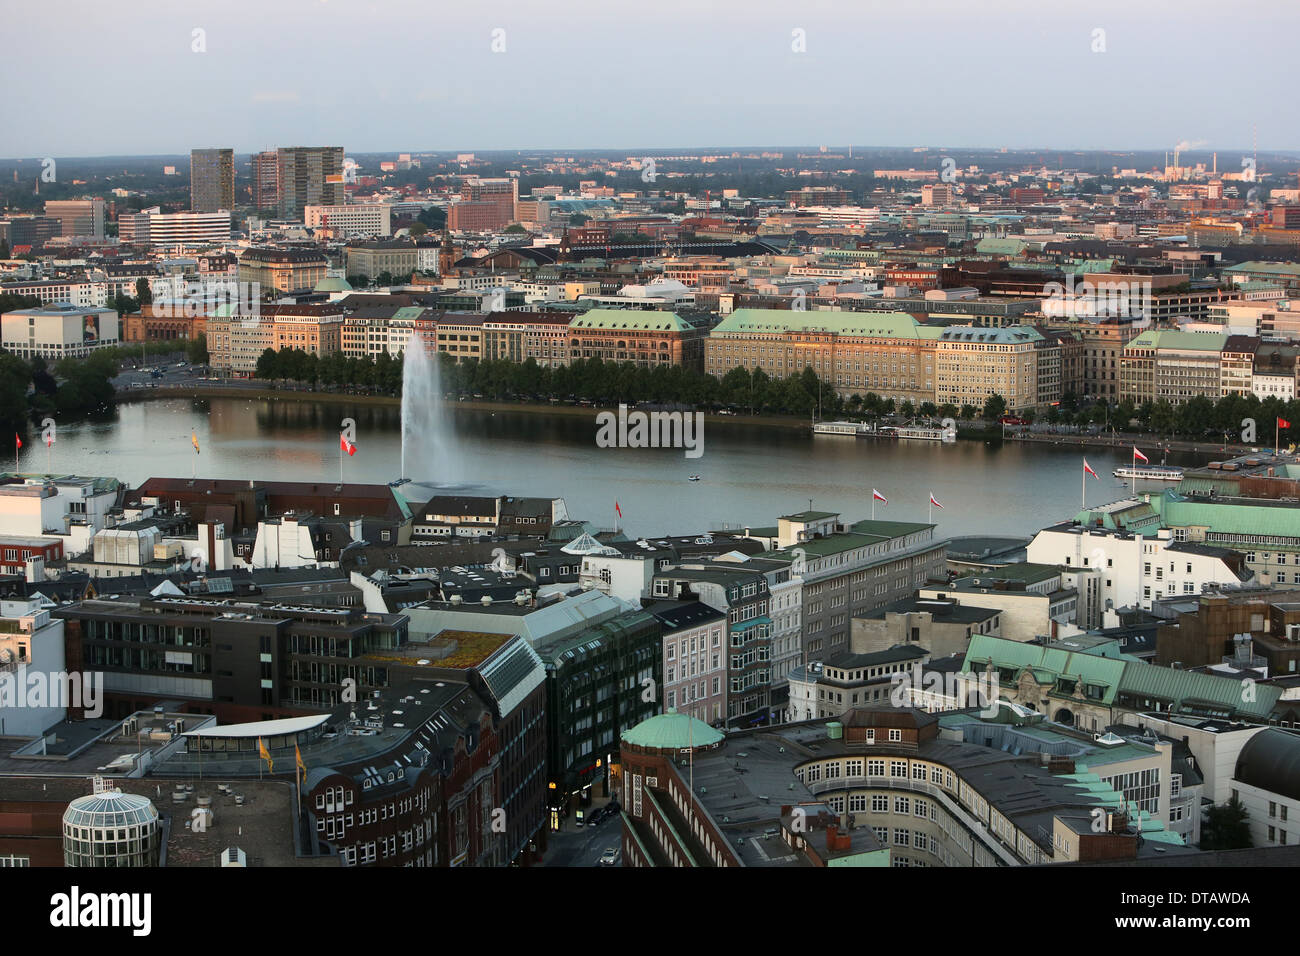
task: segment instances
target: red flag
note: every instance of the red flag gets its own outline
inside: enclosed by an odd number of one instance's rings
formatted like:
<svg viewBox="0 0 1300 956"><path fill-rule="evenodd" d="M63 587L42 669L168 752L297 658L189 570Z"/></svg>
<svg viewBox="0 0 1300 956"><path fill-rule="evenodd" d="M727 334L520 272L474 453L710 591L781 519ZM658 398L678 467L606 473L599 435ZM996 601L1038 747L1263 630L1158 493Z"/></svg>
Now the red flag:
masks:
<svg viewBox="0 0 1300 956"><path fill-rule="evenodd" d="M942 511L943 507L942 504L940 504L932 493L930 493L929 500L930 500L930 504L941 509Z"/></svg>
<svg viewBox="0 0 1300 956"><path fill-rule="evenodd" d="M17 433L15 433L15 437L16 445L17 449L21 449L23 445L21 439Z"/></svg>
<svg viewBox="0 0 1300 956"><path fill-rule="evenodd" d="M1149 458L1134 446L1133 451L1134 457L1144 462L1149 462Z"/></svg>
<svg viewBox="0 0 1300 956"><path fill-rule="evenodd" d="M1289 421L1279 417L1277 420L1277 424L1278 428L1283 429L1288 429L1291 427Z"/></svg>
<svg viewBox="0 0 1300 956"><path fill-rule="evenodd" d="M878 500L887 504L887 498L873 488L873 500Z"/></svg>
<svg viewBox="0 0 1300 956"><path fill-rule="evenodd" d="M621 509L618 502L616 500L615 506L616 512L619 517L622 517Z"/></svg>
<svg viewBox="0 0 1300 956"><path fill-rule="evenodd" d="M1087 462L1085 457L1083 461L1083 466L1084 470L1087 474L1091 474L1093 477L1099 479L1099 475L1093 470Z"/></svg>
<svg viewBox="0 0 1300 956"><path fill-rule="evenodd" d="M355 454L357 446L353 443L348 441L345 435L340 435L340 448L346 451L350 457Z"/></svg>

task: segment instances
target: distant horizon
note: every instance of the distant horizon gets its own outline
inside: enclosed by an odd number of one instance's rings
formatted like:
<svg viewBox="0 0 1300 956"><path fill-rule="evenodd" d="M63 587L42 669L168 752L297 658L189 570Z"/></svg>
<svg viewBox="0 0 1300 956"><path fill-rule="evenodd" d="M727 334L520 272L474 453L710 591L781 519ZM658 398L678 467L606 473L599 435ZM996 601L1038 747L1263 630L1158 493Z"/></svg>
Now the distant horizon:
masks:
<svg viewBox="0 0 1300 956"><path fill-rule="evenodd" d="M733 145L682 144L654 146L552 146L412 148L400 147L381 149L351 150L342 142L321 140L260 148L251 150L212 144L190 147L178 152L31 155L0 157L0 163L40 162L47 156L69 160L139 160L189 158L193 149L231 148L235 156L251 156L264 151L294 147L344 147L346 156L433 155L468 153L477 155L500 154L571 153L624 153L629 154L675 151L802 151L813 154L824 145L827 159L850 148L849 144ZM1027 154L1098 155L1119 157L1146 154L1175 153L1175 146L1105 147L1088 148L1059 146L1016 147L965 145L866 145L854 143L851 148L865 154L879 152L915 152L918 157L937 152L988 152L1012 155ZM1210 157L1215 153L1248 156L1255 152L1254 146L1219 146L1180 150L1183 158ZM1258 149L1257 155L1300 158L1300 146L1292 148ZM804 158L815 159L815 154Z"/></svg>

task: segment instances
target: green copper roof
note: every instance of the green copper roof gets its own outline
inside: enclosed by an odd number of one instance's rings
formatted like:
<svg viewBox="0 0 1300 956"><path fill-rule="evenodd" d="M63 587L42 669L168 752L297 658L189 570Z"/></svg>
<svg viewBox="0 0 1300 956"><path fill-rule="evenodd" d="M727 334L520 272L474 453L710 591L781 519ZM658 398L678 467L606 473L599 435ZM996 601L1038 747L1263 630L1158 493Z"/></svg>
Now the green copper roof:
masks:
<svg viewBox="0 0 1300 956"><path fill-rule="evenodd" d="M682 332L691 331L693 327L674 313L661 311L605 309L591 309L573 320L570 324L570 329L598 329L640 331L675 331Z"/></svg>
<svg viewBox="0 0 1300 956"><path fill-rule="evenodd" d="M1244 694L1241 681L1215 675L1163 667L1141 661L1109 659L1086 651L1068 651L1061 648L1027 644L985 635L973 635L963 665L963 671L981 673L989 660L996 667L1015 669L1017 674L1028 668L1097 685L1102 693L1094 702L1114 706L1117 694L1130 695L1138 699L1163 702L1172 712L1214 710L1223 711L1229 715L1266 719L1281 696L1282 688L1270 685L1254 685L1252 695Z"/></svg>
<svg viewBox="0 0 1300 956"><path fill-rule="evenodd" d="M1245 501L1221 501L1189 500L1174 492L1151 498L1161 514L1161 526L1169 528L1203 527L1217 533L1244 535L1263 535L1287 537L1300 537L1300 509L1282 504L1268 504Z"/></svg>
<svg viewBox="0 0 1300 956"><path fill-rule="evenodd" d="M1125 351L1138 348L1149 348L1194 351L1221 351L1229 336L1224 333L1208 333L1186 332L1171 330L1151 330L1141 334L1125 345Z"/></svg>
<svg viewBox="0 0 1300 956"><path fill-rule="evenodd" d="M723 735L708 724L686 714L671 712L649 718L623 733L620 737L624 743L647 748L679 750L694 747L711 746L723 740Z"/></svg>
<svg viewBox="0 0 1300 956"><path fill-rule="evenodd" d="M930 336L921 334L922 327L911 314L903 312L855 312L838 310L801 311L768 309L739 309L727 316L713 331L713 335L802 332L826 332L843 335L919 340Z"/></svg>

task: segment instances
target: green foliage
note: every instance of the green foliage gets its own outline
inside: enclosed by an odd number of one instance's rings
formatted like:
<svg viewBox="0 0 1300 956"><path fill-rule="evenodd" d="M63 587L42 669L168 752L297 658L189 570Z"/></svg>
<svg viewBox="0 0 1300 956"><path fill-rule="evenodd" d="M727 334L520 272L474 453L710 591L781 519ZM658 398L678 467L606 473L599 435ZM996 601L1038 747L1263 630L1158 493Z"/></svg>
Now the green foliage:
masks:
<svg viewBox="0 0 1300 956"><path fill-rule="evenodd" d="M1248 811L1235 795L1226 804L1210 807L1206 812L1205 820L1202 827L1200 849L1205 850L1223 850L1253 848L1253 840L1249 830Z"/></svg>

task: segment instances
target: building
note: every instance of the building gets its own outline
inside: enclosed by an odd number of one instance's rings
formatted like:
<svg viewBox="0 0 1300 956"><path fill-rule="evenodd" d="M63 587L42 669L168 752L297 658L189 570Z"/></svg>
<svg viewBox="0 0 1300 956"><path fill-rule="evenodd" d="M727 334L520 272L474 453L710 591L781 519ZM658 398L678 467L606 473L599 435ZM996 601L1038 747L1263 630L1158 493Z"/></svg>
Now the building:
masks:
<svg viewBox="0 0 1300 956"><path fill-rule="evenodd" d="M0 318L0 346L21 358L29 358L37 355L54 360L71 357L85 357L97 349L118 346L120 337L118 313L114 310L60 302L4 313Z"/></svg>
<svg viewBox="0 0 1300 956"><path fill-rule="evenodd" d="M1160 666L1119 654L1117 642L1032 644L985 635L973 636L959 675L970 688L981 678L987 687L995 679L1000 698L1030 708L1057 723L1096 733L1150 711L1168 715L1267 723L1282 697L1282 688L1262 683L1254 685L1250 694L1244 694L1240 678Z"/></svg>
<svg viewBox="0 0 1300 956"><path fill-rule="evenodd" d="M63 622L52 618L43 599L10 597L0 600L0 735L22 738L39 738L62 720L99 716L98 709L102 701L102 687L96 687L93 674L83 674L75 664L79 659L79 648L66 646Z"/></svg>
<svg viewBox="0 0 1300 956"><path fill-rule="evenodd" d="M435 239L423 238L411 239L407 238L378 241L348 243L344 250L345 268L347 276L363 276L373 282L385 273L392 277L393 281L404 282L414 273L421 272L438 273L441 242Z"/></svg>
<svg viewBox="0 0 1300 956"><path fill-rule="evenodd" d="M1169 329L1151 329L1128 342L1119 360L1119 397L1140 405L1144 402L1168 402L1172 405L1181 405L1197 397L1204 397L1216 402L1227 395L1248 395L1253 393L1252 375L1260 339L1217 332L1175 332Z"/></svg>
<svg viewBox="0 0 1300 956"><path fill-rule="evenodd" d="M580 358L598 358L607 362L630 362L640 367L673 366L679 365L700 370L704 365L706 331L671 312L628 310L592 309L571 320L568 330L568 349L570 362Z"/></svg>
<svg viewBox="0 0 1300 956"><path fill-rule="evenodd" d="M354 236L390 236L392 204L384 203L360 203L340 205L309 205L304 208L305 225L336 238L348 238Z"/></svg>
<svg viewBox="0 0 1300 956"><path fill-rule="evenodd" d="M1199 594L1210 587L1223 584L1240 585L1254 577L1241 552L1197 542L1177 541L1171 529L1156 529L1146 534L1086 526L1072 520L1039 531L1027 547L1028 562L1061 569L1065 584L1079 592L1076 623L1085 628L1100 627L1106 610L1125 608L1152 609L1154 601L1166 596Z"/></svg>
<svg viewBox="0 0 1300 956"><path fill-rule="evenodd" d="M229 148L214 148L210 149L195 149L191 150L190 175L190 197L191 213L210 213L233 210L235 205L233 149Z"/></svg>
<svg viewBox="0 0 1300 956"><path fill-rule="evenodd" d="M933 524L868 520L845 525L838 513L809 511L780 517L775 528L748 528L743 536L763 543L768 550L762 557L789 564L791 576L802 580L800 659L807 663L848 649L852 619L909 596L933 581L947 580L944 543L935 539Z"/></svg>
<svg viewBox="0 0 1300 956"><path fill-rule="evenodd" d="M265 151L252 155L252 181L250 186L254 208L260 213L278 211L280 200L280 175L279 158L276 151Z"/></svg>
<svg viewBox="0 0 1300 956"><path fill-rule="evenodd" d="M72 800L62 816L64 867L136 868L160 865L163 828L159 812L148 798L109 787L97 787L95 793Z"/></svg>
<svg viewBox="0 0 1300 956"><path fill-rule="evenodd" d="M280 218L295 220L303 217L307 205L343 205L346 201L344 174L344 147L292 147L277 149L278 183L278 213Z"/></svg>
<svg viewBox="0 0 1300 956"><path fill-rule="evenodd" d="M517 220L518 180L514 177L503 179L483 179L472 177L462 184L460 201L449 206L447 228L453 232L488 232L499 231Z"/></svg>
<svg viewBox="0 0 1300 956"><path fill-rule="evenodd" d="M1164 805L1130 781L1168 780L1169 751L1120 738L1102 743L1068 729L1046 725L1041 714L1017 715L1013 721L989 722L964 712L937 717L914 709L859 707L842 720L807 722L770 730L723 735L683 714L663 714L624 734L623 862L626 867L732 867L1005 866L1150 858L1153 854L1185 852L1183 838L1169 830ZM1095 827L1097 805L1107 808L1102 828Z"/></svg>
<svg viewBox="0 0 1300 956"><path fill-rule="evenodd" d="M1075 622L1078 593L1067 580L1066 569L1038 564L1021 563L1002 565L990 571L940 584L921 588L917 596L924 600L955 601L959 606L997 610L998 635L1011 640L1029 642L1042 636L1055 634L1061 622ZM973 630L972 637L981 631Z"/></svg>
<svg viewBox="0 0 1300 956"><path fill-rule="evenodd" d="M283 249L255 247L245 250L240 256L238 266L238 280L242 283L257 283L264 293L272 291L284 293L312 289L325 279L328 262L325 255L319 251L306 249Z"/></svg>
<svg viewBox="0 0 1300 956"><path fill-rule="evenodd" d="M799 374L809 367L841 395L874 393L886 399L917 404L935 401L935 352L942 327L921 325L910 314L899 312L864 312L739 309L731 313L709 333L705 346L705 371L721 380L732 368L762 369L769 377L779 379Z"/></svg>
<svg viewBox="0 0 1300 956"><path fill-rule="evenodd" d="M1013 414L1044 409L1061 401L1061 349L1057 340L1047 338L1031 327L1022 326L988 329L971 326L951 326L942 330L936 342L934 403L981 408L996 393L1006 400L1007 410Z"/></svg>
<svg viewBox="0 0 1300 956"><path fill-rule="evenodd" d="M44 217L58 220L60 224L60 236L67 237L104 238L105 204L101 198L71 200L47 200L44 205Z"/></svg>
<svg viewBox="0 0 1300 956"><path fill-rule="evenodd" d="M531 359L544 368L562 367L568 364L568 333L573 314L565 312L512 312L508 314L490 316L482 325L484 357L521 363Z"/></svg>
<svg viewBox="0 0 1300 956"><path fill-rule="evenodd" d="M790 675L787 721L791 722L838 717L860 706L891 703L891 693L896 677L930 661L931 654L922 647L900 644L881 651L865 652L852 649L799 668Z"/></svg>
<svg viewBox="0 0 1300 956"><path fill-rule="evenodd" d="M662 625L663 693L663 702L668 711L678 710L694 718L715 725L723 723L727 705L727 648L723 646L724 633L727 629L726 614L701 602L656 602L646 608Z"/></svg>
<svg viewBox="0 0 1300 956"><path fill-rule="evenodd" d="M148 210L119 217L119 238L124 244L159 246L220 246L229 242L232 234L232 220L230 211L164 213L157 207Z"/></svg>
<svg viewBox="0 0 1300 956"><path fill-rule="evenodd" d="M347 678L360 698L386 686L387 670L379 662L362 660L368 654L399 648L406 643L407 616L367 612L357 607L306 607L275 601L232 601L211 597L122 597L115 599L95 599L57 608L50 615L63 621L70 640L80 648L85 668L103 674L105 713L120 717L163 700L184 702L193 712L214 714L226 722L286 717L341 706Z"/></svg>

